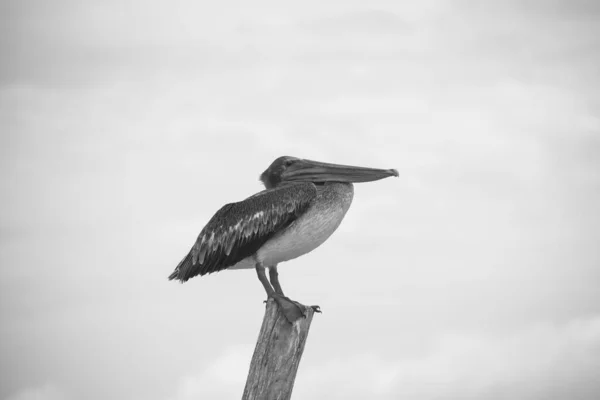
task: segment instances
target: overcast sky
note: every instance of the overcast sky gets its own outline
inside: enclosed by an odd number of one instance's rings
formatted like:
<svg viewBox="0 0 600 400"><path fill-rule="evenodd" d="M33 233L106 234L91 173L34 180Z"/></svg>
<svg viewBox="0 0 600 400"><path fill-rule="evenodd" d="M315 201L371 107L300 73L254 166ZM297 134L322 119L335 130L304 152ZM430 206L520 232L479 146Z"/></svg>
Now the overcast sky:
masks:
<svg viewBox="0 0 600 400"><path fill-rule="evenodd" d="M279 266L282 285L292 298L324 309L315 317L296 382L293 399L597 399L600 393L600 7L598 1L344 1L262 2L21 0L0 2L0 400L176 400L240 398L262 318L265 294L253 271L228 271L178 284L166 280L212 214L225 203L240 200L262 189L257 177L277 156L286 155L339 163L399 169L400 178L356 185L354 203L338 231L317 251Z"/></svg>

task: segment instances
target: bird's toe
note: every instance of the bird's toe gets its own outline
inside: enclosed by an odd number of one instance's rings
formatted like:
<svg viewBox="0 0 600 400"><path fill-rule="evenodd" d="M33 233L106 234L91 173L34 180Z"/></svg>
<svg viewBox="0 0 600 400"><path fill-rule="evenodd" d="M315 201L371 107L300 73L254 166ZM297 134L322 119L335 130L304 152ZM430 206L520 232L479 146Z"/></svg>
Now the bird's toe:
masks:
<svg viewBox="0 0 600 400"><path fill-rule="evenodd" d="M311 309L315 312L321 313L320 306L311 306L307 307L300 303L292 300L287 297L279 295L276 295L272 297L277 303L280 309L286 318L290 323L294 323L296 321L301 318L306 318L308 315L308 310Z"/></svg>

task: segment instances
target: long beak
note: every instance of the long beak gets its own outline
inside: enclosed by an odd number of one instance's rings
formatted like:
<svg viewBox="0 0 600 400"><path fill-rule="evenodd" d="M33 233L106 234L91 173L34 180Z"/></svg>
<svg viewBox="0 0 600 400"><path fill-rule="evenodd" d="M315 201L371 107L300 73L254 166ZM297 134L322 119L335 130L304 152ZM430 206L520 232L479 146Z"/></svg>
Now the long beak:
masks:
<svg viewBox="0 0 600 400"><path fill-rule="evenodd" d="M336 182L366 182L378 180L393 176L398 177L399 175L397 169L379 169L326 163L302 159L297 161L285 170L282 175L282 180L287 181Z"/></svg>

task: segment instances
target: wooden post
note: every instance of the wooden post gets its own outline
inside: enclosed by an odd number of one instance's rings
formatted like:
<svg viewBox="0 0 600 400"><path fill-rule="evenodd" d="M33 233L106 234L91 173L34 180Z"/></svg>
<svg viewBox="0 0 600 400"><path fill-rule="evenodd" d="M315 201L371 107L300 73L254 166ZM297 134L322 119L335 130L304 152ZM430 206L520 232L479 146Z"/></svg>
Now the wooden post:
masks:
<svg viewBox="0 0 600 400"><path fill-rule="evenodd" d="M298 320L293 324L289 323L278 307L277 303L270 298L267 303L264 318L252 359L248 376L242 400L290 400L295 378L302 355L314 313L312 307L307 307L307 316Z"/></svg>

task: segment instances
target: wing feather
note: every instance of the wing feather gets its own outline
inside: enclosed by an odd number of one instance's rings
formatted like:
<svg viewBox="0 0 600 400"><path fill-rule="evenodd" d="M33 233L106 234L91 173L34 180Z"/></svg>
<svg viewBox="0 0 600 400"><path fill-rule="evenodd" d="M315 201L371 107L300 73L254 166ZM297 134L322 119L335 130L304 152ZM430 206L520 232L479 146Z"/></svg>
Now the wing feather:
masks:
<svg viewBox="0 0 600 400"><path fill-rule="evenodd" d="M286 228L302 214L310 205L315 198L317 191L313 183L297 183L263 191L252 196L240 202L225 205L215 214L200 233L196 242L188 254L179 264L169 278L184 282L197 275L203 275L223 270L252 255L268 240L279 231Z"/></svg>

